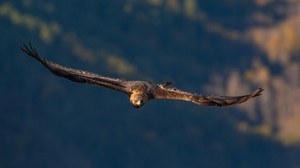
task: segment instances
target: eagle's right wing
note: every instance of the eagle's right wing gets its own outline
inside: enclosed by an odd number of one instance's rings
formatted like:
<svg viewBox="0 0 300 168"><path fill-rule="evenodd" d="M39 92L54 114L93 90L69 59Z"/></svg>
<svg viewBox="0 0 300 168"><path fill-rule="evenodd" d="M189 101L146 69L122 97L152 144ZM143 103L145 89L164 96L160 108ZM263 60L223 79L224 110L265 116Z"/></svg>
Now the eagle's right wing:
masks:
<svg viewBox="0 0 300 168"><path fill-rule="evenodd" d="M123 92L124 93L128 94L130 93L130 89L127 85L127 81L119 79L106 77L100 75L85 71L66 67L60 65L46 60L38 55L37 51L33 48L31 44L29 42L29 47L24 44L21 48L22 51L29 56L33 57L34 58L40 62L48 69L53 73L58 76L63 77L75 82L92 84Z"/></svg>
<svg viewBox="0 0 300 168"><path fill-rule="evenodd" d="M205 95L200 95L182 91L175 88L169 88L165 87L162 85L158 85L155 89L153 93L153 98L156 99L174 99L179 100L190 101L199 105L206 106L226 106L243 103L254 97L262 95L261 94L261 92L265 89L261 88L260 88L249 94L240 96L219 96L209 95L211 96Z"/></svg>

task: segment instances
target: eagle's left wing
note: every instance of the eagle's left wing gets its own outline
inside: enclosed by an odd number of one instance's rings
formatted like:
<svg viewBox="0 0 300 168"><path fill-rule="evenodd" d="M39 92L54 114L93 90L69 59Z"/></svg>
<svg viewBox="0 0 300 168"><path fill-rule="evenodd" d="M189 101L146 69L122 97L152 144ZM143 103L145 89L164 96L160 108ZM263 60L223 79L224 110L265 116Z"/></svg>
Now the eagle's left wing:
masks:
<svg viewBox="0 0 300 168"><path fill-rule="evenodd" d="M262 91L265 89L261 88L260 88L251 93L246 95L236 96L217 96L211 95L209 96L194 94L187 92L182 91L175 88L169 88L165 87L162 85L157 85L156 89L154 89L153 94L153 98L156 99L175 99L179 100L190 101L199 105L206 106L226 106L243 103L252 98L258 96L260 96Z"/></svg>
<svg viewBox="0 0 300 168"><path fill-rule="evenodd" d="M93 73L81 70L65 67L47 60L39 56L36 50L35 50L29 42L29 47L24 44L21 48L22 51L29 56L30 56L42 63L43 65L53 73L58 76L63 77L75 82L82 83L86 83L104 87L115 90L120 91L128 95L129 95L130 91L130 87L128 86L128 82L125 80L114 78L107 77L103 76Z"/></svg>

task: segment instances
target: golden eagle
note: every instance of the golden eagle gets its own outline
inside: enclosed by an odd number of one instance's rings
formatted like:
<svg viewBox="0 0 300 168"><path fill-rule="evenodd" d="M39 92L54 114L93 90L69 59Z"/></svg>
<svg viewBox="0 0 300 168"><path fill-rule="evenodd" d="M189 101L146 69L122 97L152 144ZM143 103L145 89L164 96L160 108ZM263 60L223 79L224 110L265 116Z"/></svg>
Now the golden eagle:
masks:
<svg viewBox="0 0 300 168"><path fill-rule="evenodd" d="M250 94L239 96L223 96L203 95L195 94L168 87L173 82L166 82L162 84L155 84L151 82L141 81L129 81L122 79L112 78L103 76L89 72L71 68L65 67L47 60L39 56L35 48L29 43L29 47L24 44L21 48L22 51L40 62L48 69L53 73L58 76L63 77L75 82L91 84L104 87L125 93L129 98L131 103L135 108L139 108L143 106L146 102L152 99L174 99L179 100L190 101L199 105L206 106L226 106L243 103L252 98L260 95L264 88L259 88Z"/></svg>

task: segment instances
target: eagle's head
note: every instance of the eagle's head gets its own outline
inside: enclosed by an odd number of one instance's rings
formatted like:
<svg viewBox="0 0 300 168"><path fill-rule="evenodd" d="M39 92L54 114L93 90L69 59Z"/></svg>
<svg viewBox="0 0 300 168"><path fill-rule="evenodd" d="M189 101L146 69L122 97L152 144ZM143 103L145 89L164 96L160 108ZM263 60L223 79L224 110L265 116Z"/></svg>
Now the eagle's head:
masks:
<svg viewBox="0 0 300 168"><path fill-rule="evenodd" d="M136 108L140 108L141 107L148 101L148 97L146 93L142 92L143 91L136 90L135 92L134 90L130 96L130 101L132 105Z"/></svg>

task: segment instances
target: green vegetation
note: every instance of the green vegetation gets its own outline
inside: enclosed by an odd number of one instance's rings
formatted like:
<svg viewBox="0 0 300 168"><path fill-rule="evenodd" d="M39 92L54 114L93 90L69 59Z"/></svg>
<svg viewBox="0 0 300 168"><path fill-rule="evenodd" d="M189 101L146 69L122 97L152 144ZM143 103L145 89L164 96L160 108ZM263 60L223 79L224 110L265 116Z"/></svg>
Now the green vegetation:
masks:
<svg viewBox="0 0 300 168"><path fill-rule="evenodd" d="M1 33L0 44L0 74L2 78L0 84L0 167L152 167L297 167L300 163L299 156L300 129L299 97L300 93L299 32L300 13L293 12L300 2L265 0L228 0L224 1L216 0L151 0L135 1L131 0L117 1L108 0L94 1L85 1L75 0L71 2L54 0L46 3L34 0L0 2L0 27ZM31 41L41 55L52 61L68 66L116 77L159 82L174 81L176 87L199 93L232 95L245 93L261 85L266 89L263 96L243 105L228 108L208 107L200 107L187 102L165 101L152 101L141 109L137 110L131 107L126 96L119 93L91 86L76 84L52 75L35 61L22 55L19 47L26 41Z"/></svg>

